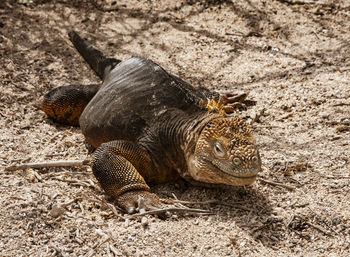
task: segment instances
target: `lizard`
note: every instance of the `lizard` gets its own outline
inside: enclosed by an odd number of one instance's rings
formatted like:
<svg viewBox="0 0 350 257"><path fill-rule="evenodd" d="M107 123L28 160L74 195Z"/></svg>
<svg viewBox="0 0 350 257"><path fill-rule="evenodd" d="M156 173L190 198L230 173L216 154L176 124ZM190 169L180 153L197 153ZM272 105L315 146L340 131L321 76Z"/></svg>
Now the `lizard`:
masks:
<svg viewBox="0 0 350 257"><path fill-rule="evenodd" d="M252 184L261 168L261 160L252 129L244 120L233 115L235 109L245 99L246 94L221 94L202 87L194 87L178 77L167 72L162 67L146 57L136 56L124 61L106 57L88 42L80 37L76 31L70 31L69 36L70 40L85 60L101 79L103 84L59 86L45 94L42 101L42 110L53 120L61 123L80 127L87 142L96 149L93 155L92 167L93 173L106 194L115 199L118 206L128 213L138 212L141 198L145 208L152 209L163 206L159 197L150 190L149 184L157 184L175 181L182 178L194 185L217 187L224 185L239 186Z"/></svg>

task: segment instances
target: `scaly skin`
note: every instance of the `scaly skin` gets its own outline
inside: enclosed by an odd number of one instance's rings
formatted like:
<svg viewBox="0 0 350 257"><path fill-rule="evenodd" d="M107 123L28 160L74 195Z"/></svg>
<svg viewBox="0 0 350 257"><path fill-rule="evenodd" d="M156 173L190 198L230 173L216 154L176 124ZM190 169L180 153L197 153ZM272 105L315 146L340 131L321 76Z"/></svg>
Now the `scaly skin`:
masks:
<svg viewBox="0 0 350 257"><path fill-rule="evenodd" d="M261 163L258 151L255 145L255 141L252 132L251 128L247 126L244 122L236 117L227 117L226 116L216 118L206 124L197 142L195 152L190 158L190 163L189 167L191 176L194 180L212 184L224 184L236 186L248 185L255 181L257 173L261 168Z"/></svg>
<svg viewBox="0 0 350 257"><path fill-rule="evenodd" d="M68 125L79 126L79 118L85 107L91 99L97 92L100 85L92 84L90 85L74 85L58 87L50 91L44 96L42 104L42 109L49 117L57 122Z"/></svg>
<svg viewBox="0 0 350 257"><path fill-rule="evenodd" d="M202 88L194 88L180 79L167 73L159 66L144 58L136 58L116 66L121 61L111 58L105 58L101 53L79 37L75 32L71 32L69 37L87 62L106 83L99 85L58 87L45 95L42 108L49 117L61 123L75 125L80 124L87 141L97 148L94 155L93 173L106 193L114 198L121 208L130 213L136 212L141 201L143 208L149 209L161 207L162 203L156 195L151 192L147 183L158 184L176 180L181 177L193 184L205 186L215 186L226 185L237 186L248 185L254 182L257 174L261 169L261 163L258 151L255 145L251 128L237 117L227 115L243 102L246 95L227 94L220 98L218 93ZM140 101L137 106L132 101L124 106L124 94ZM129 94L140 88L141 96ZM118 113L121 107L131 114L122 112ZM106 116L107 120L101 118L100 114ZM104 112L108 108L114 112ZM137 88L128 82L136 83ZM119 98L122 104L114 100ZM143 98L143 94L149 95Z"/></svg>
<svg viewBox="0 0 350 257"><path fill-rule="evenodd" d="M206 113L202 116L197 116L190 120L185 120L180 116L175 116L167 123L163 123L162 128L157 128L159 132L157 136L159 140L147 140L146 144L141 141L138 145L125 141L114 141L103 144L97 149L94 158L93 172L107 194L115 198L120 207L131 213L137 209L137 201L140 196L147 202L148 208L162 206L156 195L149 193L149 188L146 183L158 184L176 180L181 176L193 184L205 186L217 186L223 184L237 186L248 185L254 182L257 173L261 168L261 161L255 145L251 129L241 120L235 117L229 117L214 113ZM128 191L128 199L119 198ZM159 142L168 142L166 147Z"/></svg>

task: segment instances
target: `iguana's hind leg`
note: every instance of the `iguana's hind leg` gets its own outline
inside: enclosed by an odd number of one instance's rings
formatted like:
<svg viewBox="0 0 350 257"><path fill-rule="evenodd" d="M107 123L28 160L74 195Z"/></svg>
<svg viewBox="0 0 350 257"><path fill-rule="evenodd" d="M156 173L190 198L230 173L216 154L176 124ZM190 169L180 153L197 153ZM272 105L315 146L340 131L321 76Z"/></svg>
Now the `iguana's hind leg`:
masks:
<svg viewBox="0 0 350 257"><path fill-rule="evenodd" d="M117 141L113 141L103 144L95 150L93 165L92 169L95 176L106 193L111 196L116 200L118 205L128 213L133 213L139 208L151 209L163 206L160 200L155 194L149 192L151 188L144 182L154 175L155 171L153 164L147 152L140 147L128 141ZM141 202L143 206L139 206Z"/></svg>
<svg viewBox="0 0 350 257"><path fill-rule="evenodd" d="M97 92L100 86L96 84L92 84L90 85L75 85L63 86L55 88L50 91L44 95L41 106L42 109L50 118L59 123L68 125L79 126L79 118L85 107Z"/></svg>

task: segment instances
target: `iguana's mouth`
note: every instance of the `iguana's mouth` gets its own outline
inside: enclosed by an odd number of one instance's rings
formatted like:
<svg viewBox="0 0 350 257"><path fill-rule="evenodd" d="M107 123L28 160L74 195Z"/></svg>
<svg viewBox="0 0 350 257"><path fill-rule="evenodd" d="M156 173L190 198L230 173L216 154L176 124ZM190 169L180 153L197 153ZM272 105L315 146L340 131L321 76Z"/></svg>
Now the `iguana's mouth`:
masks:
<svg viewBox="0 0 350 257"><path fill-rule="evenodd" d="M229 173L224 170L219 169L220 171L226 175L230 176L231 177L242 179L246 180L250 180L257 177L257 175L247 176L242 176L234 175L231 173Z"/></svg>
<svg viewBox="0 0 350 257"><path fill-rule="evenodd" d="M232 172L232 170L228 171L229 170L225 167L227 166L219 165L213 161L211 161L212 166L213 166L221 172L228 176L236 178L249 180L257 177L258 170L256 173L254 169L248 169L244 172ZM245 175L243 174L254 174L252 175ZM242 174L242 176L238 175L241 174Z"/></svg>
<svg viewBox="0 0 350 257"><path fill-rule="evenodd" d="M189 171L193 179L197 181L213 184L223 184L233 186L240 186L249 185L253 183L256 179L257 175L257 171L247 169L247 170L241 173L237 172L236 173L224 165L217 164L212 160L208 160L207 158L203 158L201 161L192 159L189 163ZM242 174L243 176L239 175Z"/></svg>
<svg viewBox="0 0 350 257"><path fill-rule="evenodd" d="M224 178L224 182L223 180L222 183L230 185L239 186L249 185L255 182L257 175L257 171L254 175L244 176L245 175L241 176L239 174L241 173L236 173L228 172L228 171L212 162L209 162L213 168L215 168L218 172L219 175L221 173ZM244 173L246 174L252 174L252 171L248 170Z"/></svg>

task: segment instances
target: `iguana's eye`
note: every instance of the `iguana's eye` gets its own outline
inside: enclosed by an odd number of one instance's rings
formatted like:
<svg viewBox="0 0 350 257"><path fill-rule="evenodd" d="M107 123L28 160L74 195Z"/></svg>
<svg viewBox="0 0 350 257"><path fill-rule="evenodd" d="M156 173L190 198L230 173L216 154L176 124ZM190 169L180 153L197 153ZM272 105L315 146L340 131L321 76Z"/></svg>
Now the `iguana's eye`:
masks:
<svg viewBox="0 0 350 257"><path fill-rule="evenodd" d="M223 147L219 142L215 142L213 147L215 155L218 157L224 157L226 153L224 148Z"/></svg>

